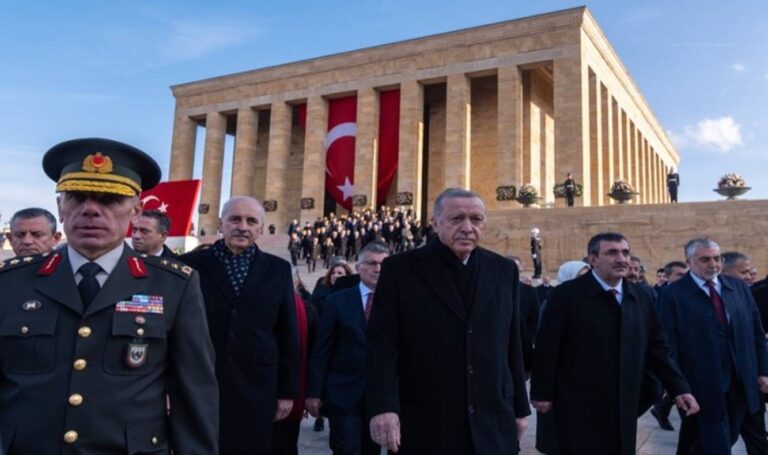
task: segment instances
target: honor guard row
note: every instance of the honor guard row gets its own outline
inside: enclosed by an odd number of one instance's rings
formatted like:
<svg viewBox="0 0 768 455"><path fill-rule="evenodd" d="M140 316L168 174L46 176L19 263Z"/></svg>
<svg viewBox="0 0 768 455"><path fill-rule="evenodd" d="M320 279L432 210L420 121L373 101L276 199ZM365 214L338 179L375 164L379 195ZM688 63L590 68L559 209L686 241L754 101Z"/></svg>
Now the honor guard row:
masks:
<svg viewBox="0 0 768 455"><path fill-rule="evenodd" d="M123 240L131 220L141 213L140 192L154 187L160 181L160 169L151 157L136 148L110 139L74 139L51 148L42 159L45 173L57 183L59 213L68 244L45 254L15 258L0 264L0 391L0 454L65 453L159 453L218 454L218 393L213 364L213 355L197 272L171 259L137 254Z"/></svg>

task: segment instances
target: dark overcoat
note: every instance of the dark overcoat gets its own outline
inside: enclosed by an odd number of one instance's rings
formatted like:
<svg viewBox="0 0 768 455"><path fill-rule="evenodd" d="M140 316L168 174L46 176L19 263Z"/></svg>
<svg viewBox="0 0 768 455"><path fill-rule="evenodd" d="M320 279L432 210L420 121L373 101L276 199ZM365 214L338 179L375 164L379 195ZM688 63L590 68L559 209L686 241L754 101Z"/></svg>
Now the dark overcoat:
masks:
<svg viewBox="0 0 768 455"><path fill-rule="evenodd" d="M66 247L50 254L13 259L0 264L0 439L0 454L58 454L153 453L218 454L218 395L213 365L213 349L209 338L197 272L173 260L137 254L126 245L121 257L95 298L85 310L80 296ZM130 305L134 299L153 298L155 309ZM169 417L166 411L166 396L170 401L172 411Z"/></svg>
<svg viewBox="0 0 768 455"><path fill-rule="evenodd" d="M477 248L472 253L477 263L477 284L469 312L450 278L448 267L439 255L439 241L435 240L426 246L387 258L382 267L368 328L366 405L370 416L388 412L398 413L401 424L401 454L425 454L462 455L471 443L476 455L514 454L518 452L515 418L530 415L523 368L518 297L519 281L517 269L513 262L485 249Z"/></svg>
<svg viewBox="0 0 768 455"><path fill-rule="evenodd" d="M613 296L602 288L591 272L554 288L537 337L531 386L531 400L552 402L559 448L562 454L634 454L638 412L644 371L648 369L658 376L673 396L688 392L688 385L671 357L669 346L653 303L648 294L633 283L623 280L623 300L620 306Z"/></svg>
<svg viewBox="0 0 768 455"><path fill-rule="evenodd" d="M689 272L683 278L664 287L659 298L659 311L666 326L673 352L701 407L697 418L719 421L725 417L726 407L722 386L723 374L716 333L718 329L713 305L708 295L699 288ZM748 287L742 281L720 274L722 301L729 320L729 346L736 375L742 383L748 411L751 415L759 410L760 398L757 383L757 376L768 376L768 351L759 312Z"/></svg>
<svg viewBox="0 0 768 455"><path fill-rule="evenodd" d="M216 354L216 375L220 385L221 415L221 453L267 454L270 450L272 423L278 398L293 400L297 391L298 359L298 338L294 298L290 265L287 261L259 250L254 256L239 296L235 296L223 265L212 248L184 254L179 259L199 271L211 337Z"/></svg>

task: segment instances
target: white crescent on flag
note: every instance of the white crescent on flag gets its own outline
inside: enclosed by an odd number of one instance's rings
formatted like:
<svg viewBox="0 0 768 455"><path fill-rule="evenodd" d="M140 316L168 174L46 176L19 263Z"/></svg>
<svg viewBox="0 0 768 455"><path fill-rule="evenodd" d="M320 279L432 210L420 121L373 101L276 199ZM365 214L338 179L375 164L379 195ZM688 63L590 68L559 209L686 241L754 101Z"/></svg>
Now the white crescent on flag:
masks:
<svg viewBox="0 0 768 455"><path fill-rule="evenodd" d="M346 137L356 137L356 123L352 122L348 122L337 125L330 130L328 132L325 139L324 147L326 151L330 148L334 141L341 138Z"/></svg>
<svg viewBox="0 0 768 455"><path fill-rule="evenodd" d="M159 202L160 202L160 200L157 196L151 195L149 195L140 200L140 203L141 201L143 205L147 205L149 201L155 200Z"/></svg>

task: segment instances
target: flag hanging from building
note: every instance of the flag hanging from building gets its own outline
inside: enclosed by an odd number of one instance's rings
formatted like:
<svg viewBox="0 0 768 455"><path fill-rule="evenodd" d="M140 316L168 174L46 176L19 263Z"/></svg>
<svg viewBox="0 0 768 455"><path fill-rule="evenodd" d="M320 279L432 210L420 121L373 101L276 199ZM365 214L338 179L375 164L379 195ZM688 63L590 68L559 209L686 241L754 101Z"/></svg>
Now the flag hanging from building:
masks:
<svg viewBox="0 0 768 455"><path fill-rule="evenodd" d="M186 180L180 181L162 182L152 189L141 193L140 199L143 203L143 210L156 210L165 213L171 221L170 237L185 236L189 234L195 206L200 190L200 180ZM130 228L128 233L130 237Z"/></svg>
<svg viewBox="0 0 768 455"><path fill-rule="evenodd" d="M352 210L352 202L354 178L355 157L357 96L329 100L328 123L328 130L325 141L324 148L326 152L326 190L338 204L348 210Z"/></svg>
<svg viewBox="0 0 768 455"><path fill-rule="evenodd" d="M400 89L380 92L379 137L377 189L377 206L385 204L387 194L397 171L398 166L399 146L400 91Z"/></svg>

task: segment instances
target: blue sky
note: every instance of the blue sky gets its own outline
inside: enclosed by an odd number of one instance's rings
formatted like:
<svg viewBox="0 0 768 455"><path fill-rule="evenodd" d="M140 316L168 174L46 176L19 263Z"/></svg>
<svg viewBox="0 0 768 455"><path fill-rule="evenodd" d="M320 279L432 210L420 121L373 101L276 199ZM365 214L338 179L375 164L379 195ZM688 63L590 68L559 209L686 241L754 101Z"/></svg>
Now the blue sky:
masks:
<svg viewBox="0 0 768 455"><path fill-rule="evenodd" d="M74 0L69 2L8 2L0 16L0 211L3 225L15 210L33 205L54 209L54 187L41 172L42 153L57 142L75 137L100 136L126 141L147 151L167 170L171 139L174 103L170 85L375 45L582 5L576 2L531 0L415 1L395 0L316 2L220 2L164 1L103 2ZM597 1L586 3L682 155L680 201L703 201L721 198L711 191L722 173L739 172L753 188L746 198L768 199L768 39L764 0L725 3L707 0L633 2Z"/></svg>

